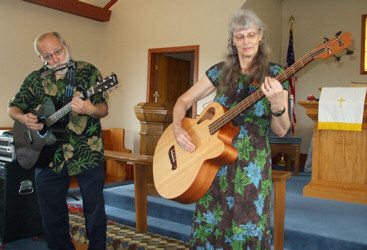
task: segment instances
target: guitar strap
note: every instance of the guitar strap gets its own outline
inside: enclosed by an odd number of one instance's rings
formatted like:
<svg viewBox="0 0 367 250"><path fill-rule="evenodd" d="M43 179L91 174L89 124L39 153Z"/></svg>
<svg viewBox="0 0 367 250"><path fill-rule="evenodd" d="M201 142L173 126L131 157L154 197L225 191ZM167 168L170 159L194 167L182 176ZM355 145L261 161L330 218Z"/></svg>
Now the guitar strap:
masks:
<svg viewBox="0 0 367 250"><path fill-rule="evenodd" d="M75 86L76 88L75 74L76 76L76 67L74 62L72 65L68 66L68 70L66 74L65 85L65 91L63 101L63 106L67 105L68 103L72 101L73 95L73 90ZM68 117L67 115L60 119L60 122L68 122Z"/></svg>
<svg viewBox="0 0 367 250"><path fill-rule="evenodd" d="M64 106L69 103L72 99L73 95L73 90L76 85L75 82L75 76L76 72L75 67L75 63L68 67L68 70L66 74L66 84L64 98Z"/></svg>

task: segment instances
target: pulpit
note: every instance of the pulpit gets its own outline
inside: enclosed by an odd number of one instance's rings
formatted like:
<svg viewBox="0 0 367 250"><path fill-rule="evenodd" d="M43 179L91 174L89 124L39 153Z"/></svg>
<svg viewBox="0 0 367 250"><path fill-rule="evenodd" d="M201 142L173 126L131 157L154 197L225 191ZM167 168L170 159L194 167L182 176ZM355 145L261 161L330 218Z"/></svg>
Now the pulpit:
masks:
<svg viewBox="0 0 367 250"><path fill-rule="evenodd" d="M365 204L367 204L367 101L364 105L364 109L362 131L318 130L318 112L319 102L297 102L306 109L306 114L314 121L313 132L312 180L303 188L303 195L312 197Z"/></svg>
<svg viewBox="0 0 367 250"><path fill-rule="evenodd" d="M157 103L147 103L141 102L134 107L135 115L139 120L141 125L140 134L140 154L145 155L153 156L156 145L161 135L165 129L172 121L173 115L172 116L173 107L167 104ZM154 186L152 166L149 166L147 175L148 181L148 194L153 195L157 195L157 193Z"/></svg>

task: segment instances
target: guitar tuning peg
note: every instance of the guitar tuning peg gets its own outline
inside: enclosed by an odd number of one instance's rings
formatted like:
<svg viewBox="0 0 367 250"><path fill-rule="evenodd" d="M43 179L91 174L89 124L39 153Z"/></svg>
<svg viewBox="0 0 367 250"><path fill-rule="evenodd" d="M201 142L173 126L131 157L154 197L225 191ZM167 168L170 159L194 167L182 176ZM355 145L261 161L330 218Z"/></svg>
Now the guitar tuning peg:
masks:
<svg viewBox="0 0 367 250"><path fill-rule="evenodd" d="M339 56L335 56L334 54L334 58L335 58L334 60L337 64L341 59L341 57Z"/></svg>
<svg viewBox="0 0 367 250"><path fill-rule="evenodd" d="M324 43L328 42L330 40L326 37L322 38L324 39Z"/></svg>
<svg viewBox="0 0 367 250"><path fill-rule="evenodd" d="M346 50L346 55L351 55L355 52L354 51L347 49Z"/></svg>
<svg viewBox="0 0 367 250"><path fill-rule="evenodd" d="M342 31L340 31L336 33L335 36L337 37L341 35Z"/></svg>

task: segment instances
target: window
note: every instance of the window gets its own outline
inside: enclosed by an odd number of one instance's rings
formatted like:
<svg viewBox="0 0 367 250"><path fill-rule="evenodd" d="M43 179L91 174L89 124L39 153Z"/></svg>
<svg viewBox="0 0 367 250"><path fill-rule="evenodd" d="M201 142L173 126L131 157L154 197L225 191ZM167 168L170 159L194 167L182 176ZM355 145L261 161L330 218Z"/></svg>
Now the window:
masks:
<svg viewBox="0 0 367 250"><path fill-rule="evenodd" d="M361 42L361 66L360 73L363 74L367 74L367 13L366 15L362 15L362 23Z"/></svg>

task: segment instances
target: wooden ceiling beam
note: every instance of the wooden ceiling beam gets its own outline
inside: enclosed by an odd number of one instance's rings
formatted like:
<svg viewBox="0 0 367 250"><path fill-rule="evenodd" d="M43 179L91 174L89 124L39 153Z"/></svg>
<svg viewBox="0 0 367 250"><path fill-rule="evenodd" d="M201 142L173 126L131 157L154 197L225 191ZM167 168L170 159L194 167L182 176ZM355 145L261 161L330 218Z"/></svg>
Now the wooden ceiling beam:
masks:
<svg viewBox="0 0 367 250"><path fill-rule="evenodd" d="M104 9L108 9L107 10L119 0L112 0L107 4L106 5L104 8Z"/></svg>
<svg viewBox="0 0 367 250"><path fill-rule="evenodd" d="M117 0L112 0L103 8L86 3L75 0L23 0L23 1L51 8L72 14L84 17L103 22L109 21L111 13L109 9Z"/></svg>

